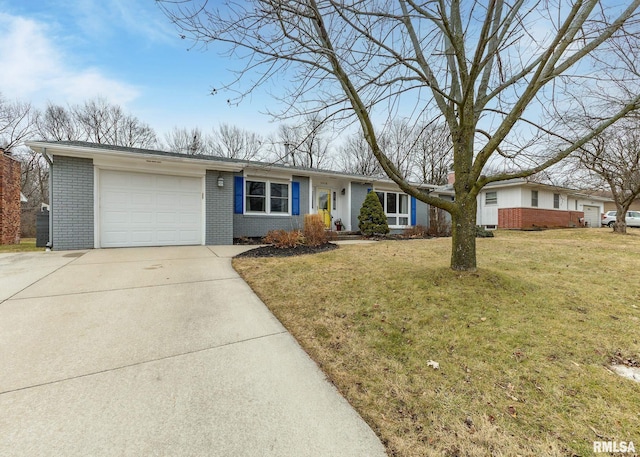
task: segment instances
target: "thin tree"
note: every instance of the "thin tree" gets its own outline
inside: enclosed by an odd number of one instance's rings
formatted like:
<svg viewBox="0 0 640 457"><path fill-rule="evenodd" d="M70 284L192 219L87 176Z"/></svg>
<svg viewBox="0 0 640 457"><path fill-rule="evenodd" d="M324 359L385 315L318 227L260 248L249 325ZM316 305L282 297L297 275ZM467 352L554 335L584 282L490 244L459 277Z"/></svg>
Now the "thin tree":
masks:
<svg viewBox="0 0 640 457"><path fill-rule="evenodd" d="M626 58L639 48L638 0L610 3L593 0L576 0L571 2L483 1L446 0L423 2L413 0L347 1L325 0L251 0L221 4L202 0L156 0L163 10L180 30L180 34L205 44L216 43L233 58L245 58L246 67L228 86L245 94L272 77L289 76L288 92L281 97L295 113L328 113L347 121L355 119L386 174L406 193L449 212L452 218L452 246L451 267L456 270L476 270L475 225L478 193L488 183L533 175L566 158L630 111L638 109L640 100L635 62ZM455 201L450 201L426 194L408 182L382 148L375 120L383 118L389 123L400 114L446 124L452 141ZM563 136L561 120L578 99L601 119L593 128ZM623 103L604 111L592 101L598 94L615 92ZM487 166L495 167L495 161L508 163L504 173L487 174ZM238 85L244 75L249 82L245 89Z"/></svg>
<svg viewBox="0 0 640 457"><path fill-rule="evenodd" d="M211 140L211 146L212 154L218 156L246 160L256 160L261 157L264 141L260 135L242 128L223 123L213 130L213 134Z"/></svg>
<svg viewBox="0 0 640 457"><path fill-rule="evenodd" d="M580 164L600 181L604 181L609 188L616 206L616 220L613 226L614 232L626 234L626 225L625 216L634 200L640 195L640 119L628 119L596 137L583 147L579 159Z"/></svg>
<svg viewBox="0 0 640 457"><path fill-rule="evenodd" d="M37 116L37 112L32 108L31 104L20 101L9 102L0 94L0 147L8 151L10 151L19 146L32 135L35 129Z"/></svg>
<svg viewBox="0 0 640 457"><path fill-rule="evenodd" d="M380 177L385 174L379 163L371 151L370 147L366 140L360 131L348 136L344 144L338 148L339 169L343 172L374 177Z"/></svg>
<svg viewBox="0 0 640 457"><path fill-rule="evenodd" d="M310 168L330 168L331 164L330 147L331 142L327 137L326 131L327 127L325 120L320 117L316 112L305 116L299 124L295 125L285 124L281 124L278 129L277 137L279 142L287 145L283 161L295 166Z"/></svg>
<svg viewBox="0 0 640 457"><path fill-rule="evenodd" d="M141 121L135 116L125 113L120 106L112 104L100 97L69 108L77 126L77 140L110 145L139 148L151 148L157 146L157 137L155 131L147 124Z"/></svg>
<svg viewBox="0 0 640 457"><path fill-rule="evenodd" d="M191 129L174 127L171 131L165 134L165 138L166 148L170 151L190 155L203 155L212 153L212 139L209 135L204 135L200 129L196 127Z"/></svg>

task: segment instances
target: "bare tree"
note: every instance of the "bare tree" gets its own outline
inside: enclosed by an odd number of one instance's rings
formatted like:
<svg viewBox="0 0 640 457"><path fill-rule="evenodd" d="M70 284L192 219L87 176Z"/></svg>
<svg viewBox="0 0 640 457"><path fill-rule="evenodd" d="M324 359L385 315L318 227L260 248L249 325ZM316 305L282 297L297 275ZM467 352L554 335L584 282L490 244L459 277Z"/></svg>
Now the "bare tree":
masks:
<svg viewBox="0 0 640 457"><path fill-rule="evenodd" d="M212 153L212 139L208 136L203 134L199 128L194 128L190 129L174 127L173 130L165 135L166 146L169 151L192 155L203 155Z"/></svg>
<svg viewBox="0 0 640 457"><path fill-rule="evenodd" d="M211 141L212 154L218 156L246 160L255 160L261 157L264 142L261 136L256 133L234 126L223 123L218 128L214 129Z"/></svg>
<svg viewBox="0 0 640 457"><path fill-rule="evenodd" d="M338 150L338 156L340 163L340 170L347 173L357 174L366 176L377 177L383 176L384 172L379 163L371 151L370 147L361 132L356 132L348 137L345 142Z"/></svg>
<svg viewBox="0 0 640 457"><path fill-rule="evenodd" d="M21 101L9 102L0 94L0 146L5 150L10 151L20 145L33 134L35 129L37 114L30 104Z"/></svg>
<svg viewBox="0 0 640 457"><path fill-rule="evenodd" d="M75 106L71 107L71 115L74 119L77 126L77 140L96 143L128 147L149 148L156 146L157 142L157 137L154 131L148 124L144 123L134 116L125 113L120 106L108 103L105 99L97 98Z"/></svg>
<svg viewBox="0 0 640 457"><path fill-rule="evenodd" d="M300 124L295 125L281 124L278 130L278 138L280 143L286 145L286 152L289 156L282 158L295 166L311 168L331 168L330 144L331 142L327 137L325 120L321 118L317 113L306 115Z"/></svg>
<svg viewBox="0 0 640 457"><path fill-rule="evenodd" d="M456 270L476 270L475 232L477 197L483 187L492 182L533 175L566 158L626 114L639 108L640 94L633 56L639 48L638 0L610 4L594 0L576 0L571 2L481 1L446 0L421 3L414 0L347 1L325 0L250 0L220 4L201 0L156 0L183 35L202 43L220 43L223 52L246 58L246 68L228 86L245 94L273 76L290 75L290 91L281 97L294 113L328 113L338 119L357 122L385 173L406 193L449 212L452 218L452 248L451 267ZM422 192L410 184L383 150L375 119L386 118L388 122L403 114L446 124L452 140L455 201L449 201ZM572 110L577 99L601 120L591 129L568 134L562 131L562 117ZM605 111L594 102L597 94L614 93L624 102ZM504 172L488 175L485 168L499 160L508 164ZM245 75L250 82L246 89L237 86Z"/></svg>
<svg viewBox="0 0 640 457"><path fill-rule="evenodd" d="M414 126L405 120L398 119L388 123L387 128L380 132L379 137L379 144L381 149L403 179L409 181L412 177L412 173L414 157Z"/></svg>
<svg viewBox="0 0 640 457"><path fill-rule="evenodd" d="M626 225L625 216L634 200L640 195L640 123L638 119L628 119L600 134L583 147L579 159L579 163L600 181L604 181L611 191L616 207L616 221L613 226L615 233L626 233Z"/></svg>
<svg viewBox="0 0 640 457"><path fill-rule="evenodd" d="M48 103L44 111L38 115L37 124L38 135L44 140L61 141L72 141L80 139L77 123L71 112L63 106Z"/></svg>
<svg viewBox="0 0 640 457"><path fill-rule="evenodd" d="M441 124L428 124L417 132L417 136L414 140L414 172L420 182L438 185L442 185L447 184L447 177L451 163L453 162L453 150L449 131L445 125Z"/></svg>

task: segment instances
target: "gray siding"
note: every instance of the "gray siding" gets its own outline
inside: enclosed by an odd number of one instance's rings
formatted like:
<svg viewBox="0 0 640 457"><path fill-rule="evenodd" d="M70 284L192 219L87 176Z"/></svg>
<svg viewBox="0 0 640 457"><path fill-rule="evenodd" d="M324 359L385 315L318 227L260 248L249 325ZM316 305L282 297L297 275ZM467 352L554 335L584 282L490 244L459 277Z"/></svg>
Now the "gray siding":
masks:
<svg viewBox="0 0 640 457"><path fill-rule="evenodd" d="M416 199L416 224L428 227L429 225L429 205L421 201Z"/></svg>
<svg viewBox="0 0 640 457"><path fill-rule="evenodd" d="M253 215L233 214L233 234L234 238L245 237L262 237L266 235L268 231L281 229L289 231L296 229L303 229L304 223L304 216L281 216Z"/></svg>
<svg viewBox="0 0 640 457"><path fill-rule="evenodd" d="M92 159L76 158L55 155L53 163L52 172L52 208L51 212L52 222L52 243L55 250L89 249L94 247L94 168Z"/></svg>
<svg viewBox="0 0 640 457"><path fill-rule="evenodd" d="M263 237L271 230L286 230L303 229L304 223L304 215L309 213L309 177L292 176L293 181L300 182L300 215L296 216L280 216L258 215L233 214L233 238L248 237ZM228 201L233 202L233 194Z"/></svg>
<svg viewBox="0 0 640 457"><path fill-rule="evenodd" d="M358 217L360 213L360 210L365 199L367 194L367 190L373 187L371 184L364 184L352 182L351 185L351 227L353 231L359 231L359 225Z"/></svg>
<svg viewBox="0 0 640 457"><path fill-rule="evenodd" d="M300 182L300 214L302 215L310 213L309 202L309 191L310 193L309 184L309 178L300 176L293 176L293 181Z"/></svg>
<svg viewBox="0 0 640 457"><path fill-rule="evenodd" d="M233 173L220 173L216 171L207 170L205 180L206 215L205 228L205 243L208 245L228 245L233 244ZM220 175L224 180L224 187L218 187L217 182Z"/></svg>

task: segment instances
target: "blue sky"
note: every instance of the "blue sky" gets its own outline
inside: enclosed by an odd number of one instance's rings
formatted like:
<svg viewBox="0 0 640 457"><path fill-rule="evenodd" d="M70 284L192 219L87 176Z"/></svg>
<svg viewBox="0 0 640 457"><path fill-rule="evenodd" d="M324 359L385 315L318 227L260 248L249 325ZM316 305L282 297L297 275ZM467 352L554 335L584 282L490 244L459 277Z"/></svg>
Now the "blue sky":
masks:
<svg viewBox="0 0 640 457"><path fill-rule="evenodd" d="M79 103L100 96L116 104L155 128L160 137L173 127L199 127L206 131L222 122L235 125L264 134L277 130L268 116L260 113L275 101L264 92L257 92L237 106L228 106L226 101L230 94L210 95L210 89L232 79L229 70L234 64L213 50L189 49L191 43L180 39L177 31L152 0L0 0L0 63L0 90L5 98L30 102L40 109L49 101L63 105Z"/></svg>

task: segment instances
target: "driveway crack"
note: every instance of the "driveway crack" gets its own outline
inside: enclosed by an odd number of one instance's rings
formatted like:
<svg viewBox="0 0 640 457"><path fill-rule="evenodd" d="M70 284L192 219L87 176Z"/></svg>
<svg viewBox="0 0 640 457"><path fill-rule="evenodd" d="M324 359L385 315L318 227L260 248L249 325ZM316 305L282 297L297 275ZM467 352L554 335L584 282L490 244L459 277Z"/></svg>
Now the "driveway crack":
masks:
<svg viewBox="0 0 640 457"><path fill-rule="evenodd" d="M3 395L40 387L57 384L72 380L85 378L97 375L108 373L161 361L168 360L190 355L223 348L236 345L284 334L288 334L286 330L272 333L216 345L189 351L179 353L128 364L106 369L65 378L12 389L0 392L0 396Z"/></svg>

